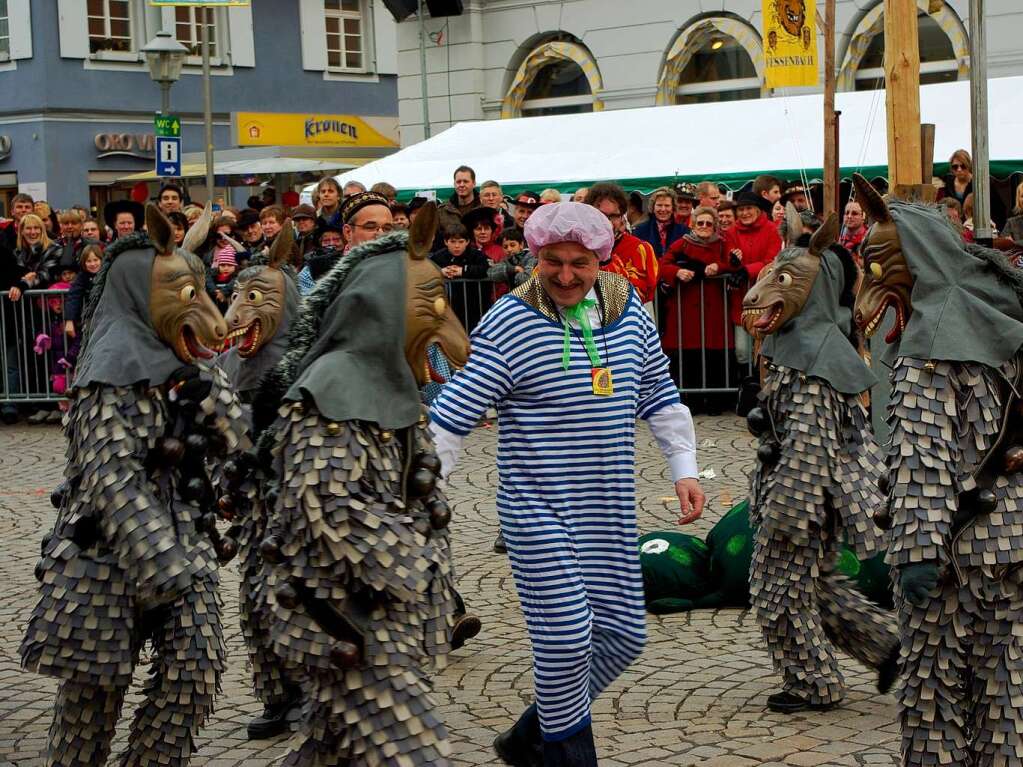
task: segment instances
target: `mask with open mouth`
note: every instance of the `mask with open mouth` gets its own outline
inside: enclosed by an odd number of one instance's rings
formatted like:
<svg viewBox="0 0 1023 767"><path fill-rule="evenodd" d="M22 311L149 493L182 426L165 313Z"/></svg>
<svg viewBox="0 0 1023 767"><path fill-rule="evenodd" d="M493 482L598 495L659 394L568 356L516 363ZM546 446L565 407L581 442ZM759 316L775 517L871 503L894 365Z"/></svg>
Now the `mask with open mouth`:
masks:
<svg viewBox="0 0 1023 767"><path fill-rule="evenodd" d="M903 252L902 245L896 225L883 198L864 177L854 173L853 181L857 197L872 223L861 245L864 272L855 307L854 321L867 338L871 337L880 326L887 310L891 307L895 312L895 323L884 339L888 343L893 343L901 337L912 312L912 293L914 281Z"/></svg>
<svg viewBox="0 0 1023 767"><path fill-rule="evenodd" d="M197 221L180 248L175 247L170 223L155 206L148 206L146 212L147 229L157 254L151 276L150 317L158 336L173 349L182 362L190 364L198 360L212 359L223 345L226 335L224 319L205 290L205 269L201 260L190 249L204 241L210 222ZM202 216L208 219L209 211L208 205Z"/></svg>
<svg viewBox="0 0 1023 767"><path fill-rule="evenodd" d="M146 208L147 234L137 233L117 241L104 255L104 263L96 277L83 317L86 331L74 386L81 387L96 383L121 386L144 382L154 385L162 384L180 365L213 358L226 336L226 324L205 290L205 271L202 261L190 250L205 240L211 218L209 207L190 230L180 248L175 246L171 224L155 205Z"/></svg>
<svg viewBox="0 0 1023 767"><path fill-rule="evenodd" d="M748 292L743 302L742 321L748 332L759 338L764 338L783 327L803 310L819 271L821 254L826 247L835 241L838 227L836 215L829 218L812 237L808 248L795 247L795 243L802 231L802 222L798 212L790 202L786 207L786 247L767 268L762 271L756 283Z"/></svg>

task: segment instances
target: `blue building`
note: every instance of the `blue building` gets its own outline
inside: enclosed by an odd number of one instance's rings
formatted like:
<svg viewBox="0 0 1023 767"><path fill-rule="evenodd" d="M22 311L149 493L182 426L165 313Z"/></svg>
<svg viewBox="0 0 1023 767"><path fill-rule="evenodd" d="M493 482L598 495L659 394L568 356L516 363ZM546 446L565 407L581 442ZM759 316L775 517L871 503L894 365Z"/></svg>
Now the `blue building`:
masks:
<svg viewBox="0 0 1023 767"><path fill-rule="evenodd" d="M109 200L127 196L141 174L154 169L153 116L160 108L160 91L149 75L142 49L161 29L172 33L190 52L179 80L171 90L171 112L181 116L185 175L199 176L188 154L203 151L203 107L201 65L202 11L191 7L152 7L148 0L0 0L0 212L8 211L10 197L20 189L59 208L77 204L101 206ZM280 177L280 173L351 167L398 147L396 25L381 0L253 0L250 6L211 9L213 133L217 157L216 195L228 190L234 203L253 192L241 185L277 175L280 180L301 181L299 176ZM207 198L203 179L197 177L188 184L195 199Z"/></svg>

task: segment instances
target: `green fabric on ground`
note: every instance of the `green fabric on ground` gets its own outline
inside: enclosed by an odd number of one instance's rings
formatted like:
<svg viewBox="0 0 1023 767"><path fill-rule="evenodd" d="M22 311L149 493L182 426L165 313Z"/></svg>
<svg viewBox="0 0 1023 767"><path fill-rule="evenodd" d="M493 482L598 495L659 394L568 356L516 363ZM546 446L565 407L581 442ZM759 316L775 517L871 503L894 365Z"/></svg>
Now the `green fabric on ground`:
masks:
<svg viewBox="0 0 1023 767"><path fill-rule="evenodd" d="M639 539L640 555L648 611L655 614L665 614L690 610L749 606L749 574L753 545L753 531L750 525L748 501L744 500L728 511L709 533L705 543L694 536L676 532L650 532ZM861 563L852 551L843 546L838 565L839 571L853 579L861 591L873 602L884 607L892 607L891 586L889 572L882 553Z"/></svg>

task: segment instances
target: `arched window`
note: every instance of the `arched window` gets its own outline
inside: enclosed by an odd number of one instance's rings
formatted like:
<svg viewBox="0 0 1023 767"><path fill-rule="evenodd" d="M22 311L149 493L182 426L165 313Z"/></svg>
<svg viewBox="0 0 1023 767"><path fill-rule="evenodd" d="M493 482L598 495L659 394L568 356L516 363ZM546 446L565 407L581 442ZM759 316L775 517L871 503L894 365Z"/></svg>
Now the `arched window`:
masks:
<svg viewBox="0 0 1023 767"><path fill-rule="evenodd" d="M969 50L967 34L959 18L946 4L929 14L927 0L918 0L918 34L921 66L920 77L921 84L927 84L954 81L967 76ZM854 32L845 55L837 86L843 90L874 90L884 88L884 7L882 3L876 6L861 19Z"/></svg>
<svg viewBox="0 0 1023 767"><path fill-rule="evenodd" d="M580 43L566 40L554 40L543 43L532 49L519 66L505 97L502 112L502 118L590 112L601 110L604 106L597 95L602 89L602 81L595 61L589 51Z"/></svg>
<svg viewBox="0 0 1023 767"><path fill-rule="evenodd" d="M762 82L764 62L762 48L758 34L744 22L727 17L715 17L701 20L683 30L675 39L665 58L658 87L657 104L678 104L758 98L763 95Z"/></svg>

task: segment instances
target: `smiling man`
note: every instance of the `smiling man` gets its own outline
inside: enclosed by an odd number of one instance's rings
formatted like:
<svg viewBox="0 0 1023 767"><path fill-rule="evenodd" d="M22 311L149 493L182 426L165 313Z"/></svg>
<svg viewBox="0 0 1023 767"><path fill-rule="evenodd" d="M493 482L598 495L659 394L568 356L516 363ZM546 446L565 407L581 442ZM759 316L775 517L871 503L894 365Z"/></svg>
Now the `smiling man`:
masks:
<svg viewBox="0 0 1023 767"><path fill-rule="evenodd" d="M643 584L636 545L635 480L635 418L647 419L669 463L681 509L680 524L695 520L702 512L705 497L698 483L693 422L670 377L655 327L627 279L598 267L610 253L615 238L608 217L590 205L566 202L541 206L526 222L525 239L539 258L538 274L496 303L473 332L470 362L444 389L432 408L432 426L444 476L452 470L463 440L491 405L496 405L500 424L498 512L533 650L537 700L494 745L506 764L587 767L597 764L590 719L590 702L638 657L646 640Z"/></svg>

